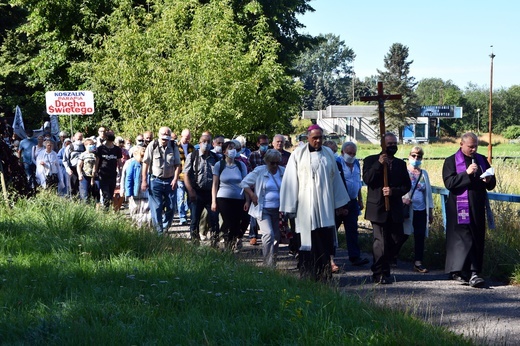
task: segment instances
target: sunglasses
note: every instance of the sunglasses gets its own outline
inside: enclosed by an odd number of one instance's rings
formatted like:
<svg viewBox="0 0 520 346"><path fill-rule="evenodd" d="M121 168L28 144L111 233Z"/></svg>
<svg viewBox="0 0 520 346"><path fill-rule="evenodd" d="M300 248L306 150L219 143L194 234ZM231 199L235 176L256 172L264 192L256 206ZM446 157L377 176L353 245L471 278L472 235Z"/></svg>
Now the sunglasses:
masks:
<svg viewBox="0 0 520 346"><path fill-rule="evenodd" d="M417 154L410 154L410 156L414 158L419 158L420 159L424 156Z"/></svg>
<svg viewBox="0 0 520 346"><path fill-rule="evenodd" d="M271 165L278 165L281 163L278 161L274 162L270 162Z"/></svg>

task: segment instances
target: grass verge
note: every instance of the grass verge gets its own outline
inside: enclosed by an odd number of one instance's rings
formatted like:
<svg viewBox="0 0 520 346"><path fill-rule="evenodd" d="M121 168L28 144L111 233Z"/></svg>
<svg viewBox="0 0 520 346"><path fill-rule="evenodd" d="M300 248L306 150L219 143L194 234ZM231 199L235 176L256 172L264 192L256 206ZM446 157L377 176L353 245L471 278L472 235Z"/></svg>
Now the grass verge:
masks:
<svg viewBox="0 0 520 346"><path fill-rule="evenodd" d="M300 280L271 270L258 268L239 261L231 254L203 247L193 247L183 240L157 236L149 230L136 228L122 215L97 212L93 207L68 201L55 196L43 194L29 200L20 200L11 210L0 206L0 344L111 344L118 345L141 344L216 345L362 345L379 344L450 345L470 344L467 340L444 329L423 323L407 314L379 308L340 293L333 287Z"/></svg>

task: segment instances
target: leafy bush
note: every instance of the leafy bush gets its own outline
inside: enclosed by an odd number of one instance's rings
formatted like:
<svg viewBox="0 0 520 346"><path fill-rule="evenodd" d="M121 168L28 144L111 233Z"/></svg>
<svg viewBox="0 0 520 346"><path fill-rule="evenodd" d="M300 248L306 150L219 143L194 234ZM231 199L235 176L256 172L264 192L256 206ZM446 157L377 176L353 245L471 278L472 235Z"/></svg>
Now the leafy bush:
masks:
<svg viewBox="0 0 520 346"><path fill-rule="evenodd" d="M508 127L507 127L505 131L504 130L502 134L505 138L510 139L516 139L520 138L520 125L512 125Z"/></svg>

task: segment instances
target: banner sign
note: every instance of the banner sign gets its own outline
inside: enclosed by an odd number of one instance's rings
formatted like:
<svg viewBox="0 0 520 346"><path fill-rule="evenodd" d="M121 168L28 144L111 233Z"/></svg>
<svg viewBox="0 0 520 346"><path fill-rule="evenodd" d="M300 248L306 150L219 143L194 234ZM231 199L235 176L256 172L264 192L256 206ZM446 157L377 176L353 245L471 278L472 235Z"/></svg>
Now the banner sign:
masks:
<svg viewBox="0 0 520 346"><path fill-rule="evenodd" d="M421 112L420 116L423 117L438 117L453 118L455 113L455 106L422 106L421 108Z"/></svg>
<svg viewBox="0 0 520 346"><path fill-rule="evenodd" d="M46 99L46 106L48 115L54 114L58 115L85 114L94 114L94 99L92 91L49 91L45 93Z"/></svg>

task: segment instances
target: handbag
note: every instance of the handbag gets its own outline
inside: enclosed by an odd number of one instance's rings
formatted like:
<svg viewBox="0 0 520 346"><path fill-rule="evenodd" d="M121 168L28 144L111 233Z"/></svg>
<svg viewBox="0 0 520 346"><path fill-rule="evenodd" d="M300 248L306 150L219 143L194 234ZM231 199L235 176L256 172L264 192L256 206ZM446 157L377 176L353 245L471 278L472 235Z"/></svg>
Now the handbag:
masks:
<svg viewBox="0 0 520 346"><path fill-rule="evenodd" d="M53 187L58 186L59 179L57 174L50 174L46 176L46 186L51 186Z"/></svg>
<svg viewBox="0 0 520 346"><path fill-rule="evenodd" d="M410 209L411 204L403 204L403 217L404 219L408 219L410 218L411 208ZM417 182L414 187L410 196L410 200L411 200L419 182L422 176L422 171L421 169Z"/></svg>

